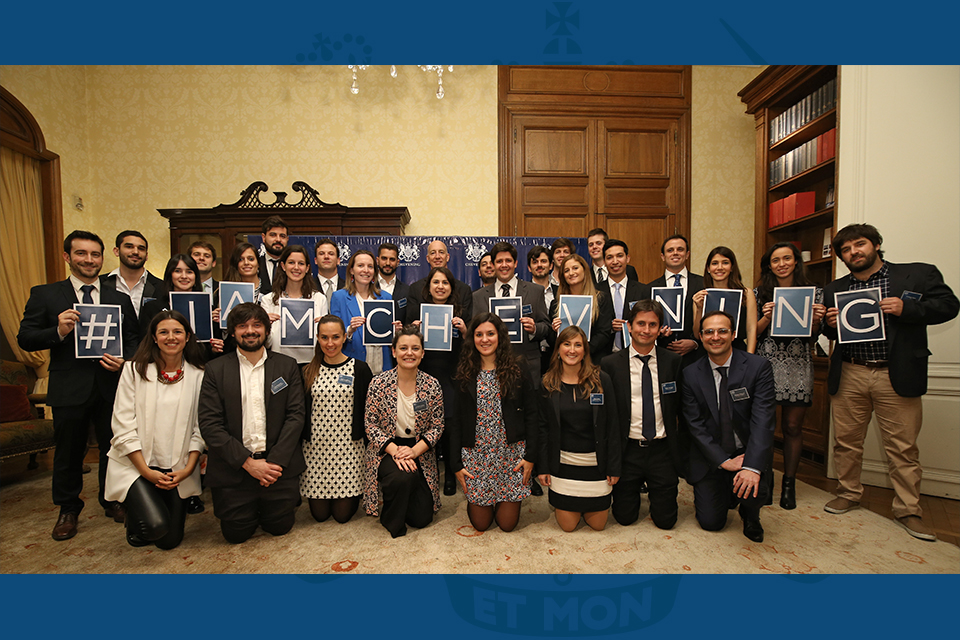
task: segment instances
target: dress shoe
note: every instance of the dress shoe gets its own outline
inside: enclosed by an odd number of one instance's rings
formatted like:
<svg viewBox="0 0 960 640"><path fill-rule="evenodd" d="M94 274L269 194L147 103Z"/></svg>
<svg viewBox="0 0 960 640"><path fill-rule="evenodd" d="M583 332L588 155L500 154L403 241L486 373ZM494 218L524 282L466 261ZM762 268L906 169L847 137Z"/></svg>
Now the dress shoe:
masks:
<svg viewBox="0 0 960 640"><path fill-rule="evenodd" d="M188 514L198 514L203 512L205 508L204 502L202 500L199 496L191 496L187 501L187 505L186 510Z"/></svg>
<svg viewBox="0 0 960 640"><path fill-rule="evenodd" d="M456 481L455 477L452 473L445 477L443 492L444 495L451 496L456 494Z"/></svg>
<svg viewBox="0 0 960 640"><path fill-rule="evenodd" d="M838 497L828 502L824 507L824 511L835 514L843 514L860 507L860 503L849 500L845 498Z"/></svg>
<svg viewBox="0 0 960 640"><path fill-rule="evenodd" d="M131 546L137 548L147 546L151 543L127 531L126 537L127 543Z"/></svg>
<svg viewBox="0 0 960 640"><path fill-rule="evenodd" d="M759 543L763 542L764 536L764 531L759 520L752 520L744 519L743 524L743 532L745 536L752 541Z"/></svg>
<svg viewBox="0 0 960 640"><path fill-rule="evenodd" d="M69 539L75 536L77 532L77 514L69 513L60 514L56 524L52 532L52 537L54 540L61 541Z"/></svg>
<svg viewBox="0 0 960 640"><path fill-rule="evenodd" d="M780 508L787 510L791 510L796 509L796 493L795 489L796 485L796 481L795 477L783 476L781 489Z"/></svg>
<svg viewBox="0 0 960 640"><path fill-rule="evenodd" d="M531 480L531 496L543 496L543 489L536 480Z"/></svg>
<svg viewBox="0 0 960 640"><path fill-rule="evenodd" d="M919 539L929 541L937 541L935 533L930 527L923 523L922 519L919 516L911 515L899 518L895 521L901 526L912 536Z"/></svg>
<svg viewBox="0 0 960 640"><path fill-rule="evenodd" d="M111 518L118 523L124 523L125 521L126 511L122 504L118 502L114 502L105 508L105 516Z"/></svg>

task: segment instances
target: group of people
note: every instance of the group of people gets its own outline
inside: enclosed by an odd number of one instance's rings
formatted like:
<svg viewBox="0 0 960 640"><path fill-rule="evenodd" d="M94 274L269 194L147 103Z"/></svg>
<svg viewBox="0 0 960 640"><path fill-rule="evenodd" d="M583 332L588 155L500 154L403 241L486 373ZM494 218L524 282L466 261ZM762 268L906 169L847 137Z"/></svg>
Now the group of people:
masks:
<svg viewBox="0 0 960 640"><path fill-rule="evenodd" d="M864 434L872 412L878 417L895 492L894 517L914 537L935 540L919 509L920 466L917 445L926 375L926 326L956 318L960 303L934 266L884 262L880 234L871 225L849 225L835 235L832 248L852 273L816 290L811 338L771 337L774 288L810 286L800 251L791 243L776 244L763 255L757 288L744 286L734 252L723 246L709 252L702 276L688 271L689 241L679 234L665 239L660 250L665 273L647 285L639 281L626 244L597 229L588 232L588 262L565 237L526 252L532 283L517 278L518 250L508 242L496 242L477 264L483 286L475 291L452 275L446 246L438 240L427 245L428 276L408 285L397 278L399 248L389 243L351 255L341 278L337 243L321 239L312 250L288 243L288 226L275 215L262 224L263 256L248 242L235 246L224 279L254 284L255 301L234 305L209 343L199 343L189 321L170 305L169 292L210 291L216 327L221 319L216 248L202 240L170 258L160 280L146 270L147 240L137 231L124 231L116 238L117 271L100 277L105 245L94 233L75 230L63 241L69 279L32 288L18 336L21 349L51 349L48 403L53 408L55 435L53 498L61 510L52 537L63 541L76 535L88 428L92 422L100 450L100 503L108 517L125 524L128 544L172 549L182 541L187 514L203 511L202 487L209 487L224 539L240 544L260 528L276 536L289 532L304 498L314 519L348 522L362 506L395 537L430 524L444 495L464 491L471 526L512 531L519 523L522 501L547 489L560 528L572 532L582 520L593 530L604 530L609 512L624 527L638 521L644 494L654 526L668 530L677 523L679 478L693 485L696 520L705 531L725 528L729 510L738 506L746 538L762 542L761 507L772 502L772 467L776 409L780 405L784 464L779 506L794 510L803 420L813 394L812 344L820 333L837 339L837 292L879 287L886 333L883 341L836 345L829 362L839 493L824 509L837 515L859 507ZM75 303L120 305L124 357L76 358L72 335L79 317ZM315 347L279 346L279 302L286 297L314 302ZM419 328L421 304L452 305L452 351L426 351ZM395 300L392 346L364 346L363 300ZM563 294L593 297L590 336L575 324L561 329L559 302ZM671 331L651 287L681 287L686 324ZM522 298L521 341L514 341L489 302L500 297ZM742 290L740 313L704 309L707 288Z"/></svg>

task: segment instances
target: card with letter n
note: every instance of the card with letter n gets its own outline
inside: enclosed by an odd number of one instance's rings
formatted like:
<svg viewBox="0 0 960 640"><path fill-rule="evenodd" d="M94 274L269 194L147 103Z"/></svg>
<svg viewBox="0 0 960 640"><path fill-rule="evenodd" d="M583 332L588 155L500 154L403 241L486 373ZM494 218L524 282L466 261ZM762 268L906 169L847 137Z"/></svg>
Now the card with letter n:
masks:
<svg viewBox="0 0 960 640"><path fill-rule="evenodd" d="M75 345L75 357L79 359L100 359L105 353L118 357L123 357L121 330L121 307L117 305L95 305L75 303L73 307L80 315L74 327Z"/></svg>
<svg viewBox="0 0 960 640"><path fill-rule="evenodd" d="M621 328L622 335L622 342L625 348L630 345L632 341L632 337L630 331L630 325L625 320ZM629 309L632 309L633 307L638 301L629 301ZM681 306L682 304L682 295L681 297ZM681 312L682 315L682 309Z"/></svg>
<svg viewBox="0 0 960 640"><path fill-rule="evenodd" d="M561 321L558 334L568 327L575 325L581 327L588 342L591 336L593 297L580 295L559 295L558 312Z"/></svg>
<svg viewBox="0 0 960 640"><path fill-rule="evenodd" d="M836 292L836 305L839 312L837 318L838 344L848 344L864 342L882 341L886 339L882 312L880 308L881 291L878 287L860 290L843 292Z"/></svg>
<svg viewBox="0 0 960 640"><path fill-rule="evenodd" d="M231 310L236 306L242 303L251 302L255 302L255 292L253 283L221 281L219 284L220 300L221 305L220 324L221 329L226 329L228 317Z"/></svg>
<svg viewBox="0 0 960 640"><path fill-rule="evenodd" d="M313 346L315 341L314 304L312 299L287 299L281 298L279 305L280 325L280 346Z"/></svg>
<svg viewBox="0 0 960 640"><path fill-rule="evenodd" d="M685 318L685 307L682 287L653 287L651 290L651 298L662 305L664 312L664 324L675 332L684 330Z"/></svg>
<svg viewBox="0 0 960 640"><path fill-rule="evenodd" d="M522 325L520 319L522 315L522 297L506 297L504 298L490 298L489 303L489 311L500 318L506 326L511 343L523 343L523 337Z"/></svg>
<svg viewBox="0 0 960 640"><path fill-rule="evenodd" d="M170 292L170 303L172 310L177 311L185 316L196 336L197 342L208 342L213 338L212 309L212 295L208 292Z"/></svg>
<svg viewBox="0 0 960 640"><path fill-rule="evenodd" d="M743 291L732 289L715 289L711 288L706 290L706 295L703 305L703 316L710 311L718 310L730 315L733 319L733 332L734 338L736 338L742 306Z"/></svg>
<svg viewBox="0 0 960 640"><path fill-rule="evenodd" d="M390 300L363 300L362 305L362 313L366 321L363 333L363 346L387 346L392 345L394 313L394 302Z"/></svg>
<svg viewBox="0 0 960 640"><path fill-rule="evenodd" d="M773 297L774 307L770 329L770 336L775 337L808 337L812 336L813 314L813 306L817 288L811 285L801 287L775 287Z"/></svg>
<svg viewBox="0 0 960 640"><path fill-rule="evenodd" d="M420 310L421 331L424 341L424 350L437 351L452 351L452 331L453 305L437 304L422 304Z"/></svg>

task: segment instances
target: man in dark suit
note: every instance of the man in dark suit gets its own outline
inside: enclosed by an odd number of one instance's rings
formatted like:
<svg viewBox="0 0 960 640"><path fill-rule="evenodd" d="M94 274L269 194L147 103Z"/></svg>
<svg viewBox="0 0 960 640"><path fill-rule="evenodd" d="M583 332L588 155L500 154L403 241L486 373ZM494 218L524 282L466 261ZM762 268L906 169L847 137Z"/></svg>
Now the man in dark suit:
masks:
<svg viewBox="0 0 960 640"><path fill-rule="evenodd" d="M261 236L265 255L258 255L260 286L261 295L269 295L272 291L272 284L274 275L279 268L279 259L288 242L288 227L284 220L278 216L270 216L262 224L262 232Z"/></svg>
<svg viewBox="0 0 960 640"><path fill-rule="evenodd" d="M501 241L495 244L491 249L497 274L497 281L480 289L473 293L473 315L489 311L489 302L491 298L504 297L521 297L522 307L526 311L522 313L523 342L512 344L515 353L526 362L535 387L539 388L541 379L540 372L540 341L546 337L551 328L544 302L544 288L538 285L521 280L516 276L517 250L511 243Z"/></svg>
<svg viewBox="0 0 960 640"><path fill-rule="evenodd" d="M106 354L99 360L76 358L73 332L80 314L72 308L75 303L120 305L121 309L121 328L124 358L131 358L137 347L138 329L137 317L129 296L104 285L98 277L103 263L103 241L91 232L75 230L65 238L63 257L71 273L65 281L33 287L24 312L18 335L18 345L25 351L50 350L49 385L46 403L53 408L55 448L53 467L53 502L60 507L60 514L52 535L55 540L67 540L77 533L77 517L85 505L81 497L83 460L86 450L89 425L93 421L99 449L99 500L107 516L118 522L124 522L125 512L119 503L105 501L104 494L108 452L112 436L111 421L113 404L123 360Z"/></svg>
<svg viewBox="0 0 960 640"><path fill-rule="evenodd" d="M326 296L329 307L333 293L345 287L345 280L339 276L338 268L340 257L339 248L332 239L324 238L317 242L315 249L315 254L318 273L316 279L317 287Z"/></svg>
<svg viewBox="0 0 960 640"><path fill-rule="evenodd" d="M838 476L837 497L824 507L827 512L839 514L858 508L863 490L860 479L864 440L871 415L875 413L889 465L890 480L894 490L893 514L899 524L917 539L936 541L935 531L922 521L919 492L922 475L917 440L922 424L922 395L927 391L927 326L944 323L957 317L960 303L935 266L922 263L896 264L883 261L882 238L876 228L867 224L854 224L841 229L831 242L835 253L852 273L826 285L823 301L827 307L824 335L837 340L838 311L835 298L838 292L877 288L881 290L880 308L885 326L885 340L837 345L831 355L828 382L834 426L834 459Z"/></svg>
<svg viewBox="0 0 960 640"><path fill-rule="evenodd" d="M689 254L689 243L684 236L677 234L667 238L661 245L661 258L665 266L664 275L649 283L649 287L681 286L684 290L684 329L660 338L659 344L682 356L684 367L688 366L703 356L698 340L693 330L693 295L704 288L703 275L689 273L686 264Z"/></svg>
<svg viewBox="0 0 960 640"><path fill-rule="evenodd" d="M216 249L211 243L204 241L197 241L189 246L188 253L196 262L199 272L198 276L201 281L203 292L209 293L213 296L214 308L219 307L218 298L219 281L213 278L212 271L216 267L217 259Z"/></svg>
<svg viewBox="0 0 960 640"><path fill-rule="evenodd" d="M544 288L544 302L548 312L558 293L558 285L550 284L550 276L552 265L552 261L549 248L538 245L528 249L527 255L528 269L531 275L532 282ZM547 339L540 340L541 360L540 374L542 378L549 366L553 350ZM494 281L496 276L494 270Z"/></svg>
<svg viewBox="0 0 960 640"><path fill-rule="evenodd" d="M775 392L772 366L767 359L733 348L733 319L724 312L712 311L705 314L701 322L701 337L707 356L684 369L682 408L692 441L687 480L693 485L696 517L703 529L712 531L724 528L733 494L739 503L744 535L753 542L762 542L764 533L758 516L770 489L760 477L772 472L770 468L775 420Z"/></svg>
<svg viewBox="0 0 960 640"><path fill-rule="evenodd" d="M649 286L628 278L627 271L629 264L629 249L625 242L615 239L608 240L603 249L604 261L607 277L596 285L598 290L609 293L614 307L614 318L613 323L614 341L613 350L618 351L624 347L622 332L623 324L633 302L650 299L650 290Z"/></svg>
<svg viewBox="0 0 960 640"><path fill-rule="evenodd" d="M224 539L232 543L241 543L248 539L259 526L272 535L284 535L292 528L299 501L299 476L306 468L300 442L304 426L304 396L299 367L293 358L267 350L264 345L272 327L267 313L255 303L242 303L230 311L227 333L234 336L238 353L215 359L206 366L200 393L198 415L201 432L209 450L206 483L212 490L215 517L219 518Z"/></svg>
<svg viewBox="0 0 960 640"><path fill-rule="evenodd" d="M462 311L462 319L469 324L469 320L473 315L473 293L469 285L461 281L455 279L453 283L453 291L452 295L459 299ZM423 291L427 284L427 277L410 284L407 317L411 322L420 319L420 307L423 302ZM441 240L434 240L427 245L426 260L431 269L437 267L447 267L450 257L446 246Z"/></svg>
<svg viewBox="0 0 960 640"><path fill-rule="evenodd" d="M601 228L596 228L589 231L587 236L588 246L588 250L591 260L591 277L595 287L604 282L609 276L604 254L604 248L609 238L607 232ZM631 281L638 281L638 275L634 267L628 264L625 267L625 277Z"/></svg>
<svg viewBox="0 0 960 640"><path fill-rule="evenodd" d="M415 318L407 318L407 313L409 298L410 286L399 280L396 273L399 262L399 249L394 243L383 243L378 247L377 256L378 280L381 290L386 291L390 294L394 302L395 319L403 324L413 321Z"/></svg>
<svg viewBox="0 0 960 640"><path fill-rule="evenodd" d="M480 287L493 283L496 279L496 274L493 262L493 256L488 250L480 258L478 262L478 272L481 283Z"/></svg>
<svg viewBox="0 0 960 640"><path fill-rule="evenodd" d="M678 513L677 501L679 477L685 474L687 452L678 427L678 417L680 409L681 356L656 346L664 311L659 303L644 298L627 311L625 320L630 328L631 342L627 347L604 358L600 366L611 378L618 411L619 436L621 440L622 458L620 481L613 487L613 516L622 526L630 525L638 519L641 501L641 488L645 482L649 493L651 519L658 528L669 529L676 524Z"/></svg>
<svg viewBox="0 0 960 640"><path fill-rule="evenodd" d="M165 286L162 280L147 271L145 267L148 256L148 242L139 231L127 230L117 235L113 252L120 262L120 266L109 274L101 278L106 286L129 296L138 315L144 304L165 294Z"/></svg>

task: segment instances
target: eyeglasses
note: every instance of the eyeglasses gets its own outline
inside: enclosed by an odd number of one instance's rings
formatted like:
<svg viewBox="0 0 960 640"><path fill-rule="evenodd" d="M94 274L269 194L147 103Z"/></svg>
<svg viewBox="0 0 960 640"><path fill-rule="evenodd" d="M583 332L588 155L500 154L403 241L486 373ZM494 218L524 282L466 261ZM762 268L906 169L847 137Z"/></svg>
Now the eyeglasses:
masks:
<svg viewBox="0 0 960 640"><path fill-rule="evenodd" d="M732 330L725 328L721 328L717 329L707 329L700 331L703 336L711 337L714 335L724 337L730 334Z"/></svg>

